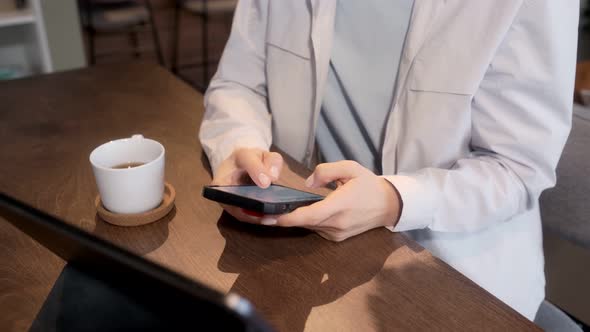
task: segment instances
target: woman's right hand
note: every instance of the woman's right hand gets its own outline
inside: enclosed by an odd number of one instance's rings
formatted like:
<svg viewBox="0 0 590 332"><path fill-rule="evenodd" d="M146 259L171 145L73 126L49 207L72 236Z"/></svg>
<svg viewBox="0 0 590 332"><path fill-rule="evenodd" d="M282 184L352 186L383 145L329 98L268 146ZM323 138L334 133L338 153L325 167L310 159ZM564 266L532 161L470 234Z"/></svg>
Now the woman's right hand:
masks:
<svg viewBox="0 0 590 332"><path fill-rule="evenodd" d="M278 153L274 152L270 152L255 148L238 148L226 159L221 163L211 183L213 185L235 185L248 184L252 182L261 188L265 188L269 187L271 183L278 180L283 166L283 157ZM240 221L258 224L272 223L276 223L276 217L266 216L246 211L237 207L222 204L223 208L234 217Z"/></svg>

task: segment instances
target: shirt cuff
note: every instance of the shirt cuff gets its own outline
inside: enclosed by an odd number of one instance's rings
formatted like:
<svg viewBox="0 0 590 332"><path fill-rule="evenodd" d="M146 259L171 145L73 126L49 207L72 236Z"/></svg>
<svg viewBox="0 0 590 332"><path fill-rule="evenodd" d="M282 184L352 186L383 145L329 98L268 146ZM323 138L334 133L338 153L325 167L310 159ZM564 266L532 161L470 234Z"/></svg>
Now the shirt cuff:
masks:
<svg viewBox="0 0 590 332"><path fill-rule="evenodd" d="M403 205L400 218L394 227L387 227L390 231L399 232L425 228L429 227L433 219L435 208L435 195L433 190L429 190L427 185L417 177L406 175L393 175L391 176L382 176L387 180L395 187L400 195Z"/></svg>

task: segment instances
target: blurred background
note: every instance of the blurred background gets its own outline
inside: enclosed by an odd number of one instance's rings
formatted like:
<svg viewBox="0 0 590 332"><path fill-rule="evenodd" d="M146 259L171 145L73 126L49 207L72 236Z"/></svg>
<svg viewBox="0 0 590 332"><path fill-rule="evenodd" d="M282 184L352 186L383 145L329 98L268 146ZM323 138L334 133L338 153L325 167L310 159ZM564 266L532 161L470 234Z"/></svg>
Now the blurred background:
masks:
<svg viewBox="0 0 590 332"><path fill-rule="evenodd" d="M0 0L0 80L9 80L60 71L112 63L129 63L135 61L147 61L158 63L200 91L204 90L214 72L222 50L230 32L232 16L237 0L144 0L130 1L108 0ZM590 325L590 208L589 200L590 184L590 108L583 105L590 102L590 9L586 0L581 1L578 57L573 128L558 169L558 186L544 193L541 200L544 228L544 242L546 258L547 298L581 324Z"/></svg>
<svg viewBox="0 0 590 332"><path fill-rule="evenodd" d="M172 71L198 89L203 90L214 72L222 50L229 35L233 13L238 0L141 0L131 1L109 0L0 0L0 80L10 79L101 64L135 61L153 61Z"/></svg>

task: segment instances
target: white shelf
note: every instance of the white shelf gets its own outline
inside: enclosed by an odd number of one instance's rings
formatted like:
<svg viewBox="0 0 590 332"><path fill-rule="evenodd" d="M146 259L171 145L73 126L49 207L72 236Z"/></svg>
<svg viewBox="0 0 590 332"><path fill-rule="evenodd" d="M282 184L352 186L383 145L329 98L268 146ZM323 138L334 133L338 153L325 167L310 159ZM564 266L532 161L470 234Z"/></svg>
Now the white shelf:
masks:
<svg viewBox="0 0 590 332"><path fill-rule="evenodd" d="M3 27L19 25L34 23L35 21L35 16L30 8L20 10L16 9L10 10L0 10L0 27Z"/></svg>
<svg viewBox="0 0 590 332"><path fill-rule="evenodd" d="M0 0L0 66L25 75L34 75L84 66L84 59L82 39L79 33L79 15L76 0ZM16 7L19 3L24 3L25 7L20 9ZM55 56L50 48L50 40L53 44ZM54 55L59 61L53 62Z"/></svg>

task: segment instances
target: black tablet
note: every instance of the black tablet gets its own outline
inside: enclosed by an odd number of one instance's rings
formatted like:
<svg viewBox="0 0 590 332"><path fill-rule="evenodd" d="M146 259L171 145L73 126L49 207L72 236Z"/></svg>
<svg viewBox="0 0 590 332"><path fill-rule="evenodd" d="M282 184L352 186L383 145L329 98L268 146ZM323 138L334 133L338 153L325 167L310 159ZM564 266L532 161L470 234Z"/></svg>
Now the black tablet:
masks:
<svg viewBox="0 0 590 332"><path fill-rule="evenodd" d="M270 327L255 311L249 301L235 294L225 295L103 240L10 197L0 192L0 219L7 221L68 262L73 268L65 269L51 293L59 293L51 297L64 303L50 303L48 310L40 310L52 313L53 319L44 318L53 326L39 327L38 321L33 324L32 330L47 330L47 328L63 330L102 331L109 329L176 330L271 331ZM75 292L64 293L63 280L70 278L70 288L74 285ZM77 276L74 281L70 276Z"/></svg>

